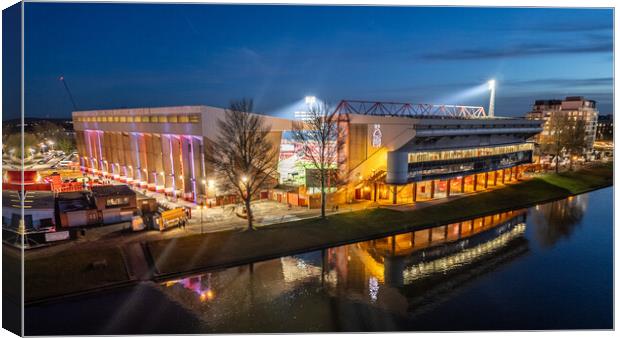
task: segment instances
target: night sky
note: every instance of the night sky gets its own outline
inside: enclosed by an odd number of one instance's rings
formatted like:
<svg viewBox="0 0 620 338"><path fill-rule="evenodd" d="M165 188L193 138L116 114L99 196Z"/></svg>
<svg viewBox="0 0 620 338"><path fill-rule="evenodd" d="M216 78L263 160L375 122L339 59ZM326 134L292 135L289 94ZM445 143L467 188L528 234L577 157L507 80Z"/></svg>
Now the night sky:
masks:
<svg viewBox="0 0 620 338"><path fill-rule="evenodd" d="M70 117L71 102L58 77L64 75L80 110L112 108L203 104L224 107L234 98L254 98L256 111L273 114L311 94L332 103L345 99L381 100L428 103L488 105L488 91L472 89L492 78L498 79L496 115L521 116L530 109L535 99L563 98L568 95L582 95L598 101L601 114L612 113L613 53L613 11L606 9L555 9L376 7L193 5L117 4L62 4L26 3L25 8L26 115L34 117ZM18 106L3 106L4 119L18 115Z"/></svg>

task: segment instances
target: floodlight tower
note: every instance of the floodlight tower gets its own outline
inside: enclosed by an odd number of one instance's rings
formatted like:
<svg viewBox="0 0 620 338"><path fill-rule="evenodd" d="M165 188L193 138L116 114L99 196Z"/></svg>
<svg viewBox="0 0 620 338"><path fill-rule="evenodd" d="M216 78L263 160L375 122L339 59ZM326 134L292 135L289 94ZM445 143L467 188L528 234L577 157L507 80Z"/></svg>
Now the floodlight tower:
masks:
<svg viewBox="0 0 620 338"><path fill-rule="evenodd" d="M492 79L488 81L488 85L490 92L490 98L488 116L490 117L494 117L495 94L496 83L497 82L493 79Z"/></svg>
<svg viewBox="0 0 620 338"><path fill-rule="evenodd" d="M293 114L295 115L295 119L300 120L308 120L310 115L310 113L317 103L317 98L314 96L305 96L304 100L306 105L306 108L300 111L297 111Z"/></svg>
<svg viewBox="0 0 620 338"><path fill-rule="evenodd" d="M306 95L305 100L306 105L311 105L316 103L317 99L315 96L307 96Z"/></svg>

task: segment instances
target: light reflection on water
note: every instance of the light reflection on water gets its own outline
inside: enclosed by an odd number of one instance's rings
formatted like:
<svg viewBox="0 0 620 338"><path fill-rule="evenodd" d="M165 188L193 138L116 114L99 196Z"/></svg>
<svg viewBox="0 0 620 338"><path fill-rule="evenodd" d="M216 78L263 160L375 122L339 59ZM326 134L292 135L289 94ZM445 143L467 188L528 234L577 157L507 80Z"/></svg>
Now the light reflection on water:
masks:
<svg viewBox="0 0 620 338"><path fill-rule="evenodd" d="M525 230L526 210L522 209L392 236L379 239L251 264L165 282L161 284L162 292L192 312L209 326L217 330L243 332L238 323L252 322L244 319L253 318L257 308L267 311L294 306L307 296L320 299L337 297L359 302L407 317L410 304L428 303L430 298L415 296L419 291L407 296L398 289L405 287L422 288L431 294L435 292L433 299L438 300L443 293L440 282L424 285L424 279L457 277L467 273L467 266L474 264L484 266L487 259L501 254L502 249L519 238L523 240ZM518 246L519 253L527 252L527 241ZM455 287L449 283L449 290ZM249 327L250 331L260 329ZM266 331L273 331L263 326Z"/></svg>
<svg viewBox="0 0 620 338"><path fill-rule="evenodd" d="M137 286L49 304L26 307L26 333L30 335L62 334L199 333L222 332L299 332L437 330L475 330L608 329L613 327L613 242L612 187L570 198L529 208L338 247L270 260L158 283L142 283Z"/></svg>

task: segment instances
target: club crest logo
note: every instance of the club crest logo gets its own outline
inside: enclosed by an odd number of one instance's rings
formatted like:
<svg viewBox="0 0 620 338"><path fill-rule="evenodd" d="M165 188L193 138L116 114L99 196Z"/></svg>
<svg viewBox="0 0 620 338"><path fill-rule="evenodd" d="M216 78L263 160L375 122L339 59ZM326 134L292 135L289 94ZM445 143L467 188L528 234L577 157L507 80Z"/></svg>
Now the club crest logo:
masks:
<svg viewBox="0 0 620 338"><path fill-rule="evenodd" d="M382 133L380 129L380 124L375 124L374 126L374 130L372 136L372 146L376 148L377 148L381 147L382 141Z"/></svg>

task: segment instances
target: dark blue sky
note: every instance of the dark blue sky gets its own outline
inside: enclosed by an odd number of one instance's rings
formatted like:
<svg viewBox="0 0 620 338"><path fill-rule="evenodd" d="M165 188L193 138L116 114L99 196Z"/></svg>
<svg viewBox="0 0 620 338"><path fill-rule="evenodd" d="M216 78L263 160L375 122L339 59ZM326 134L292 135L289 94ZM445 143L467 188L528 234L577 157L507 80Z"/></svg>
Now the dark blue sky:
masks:
<svg viewBox="0 0 620 338"><path fill-rule="evenodd" d="M232 98L253 97L257 111L274 112L312 93L334 104L341 99L390 100L425 103L474 104L487 106L488 94L484 92L468 96L461 93L494 77L498 82L496 115L523 115L535 99L558 98L568 95L583 95L598 101L601 113L612 113L613 11L603 9L549 9L281 6L112 4L61 4L27 3L25 7L26 71L26 116L49 117L70 116L71 102L57 78L61 73L65 76L80 109L203 104L225 107Z"/></svg>

